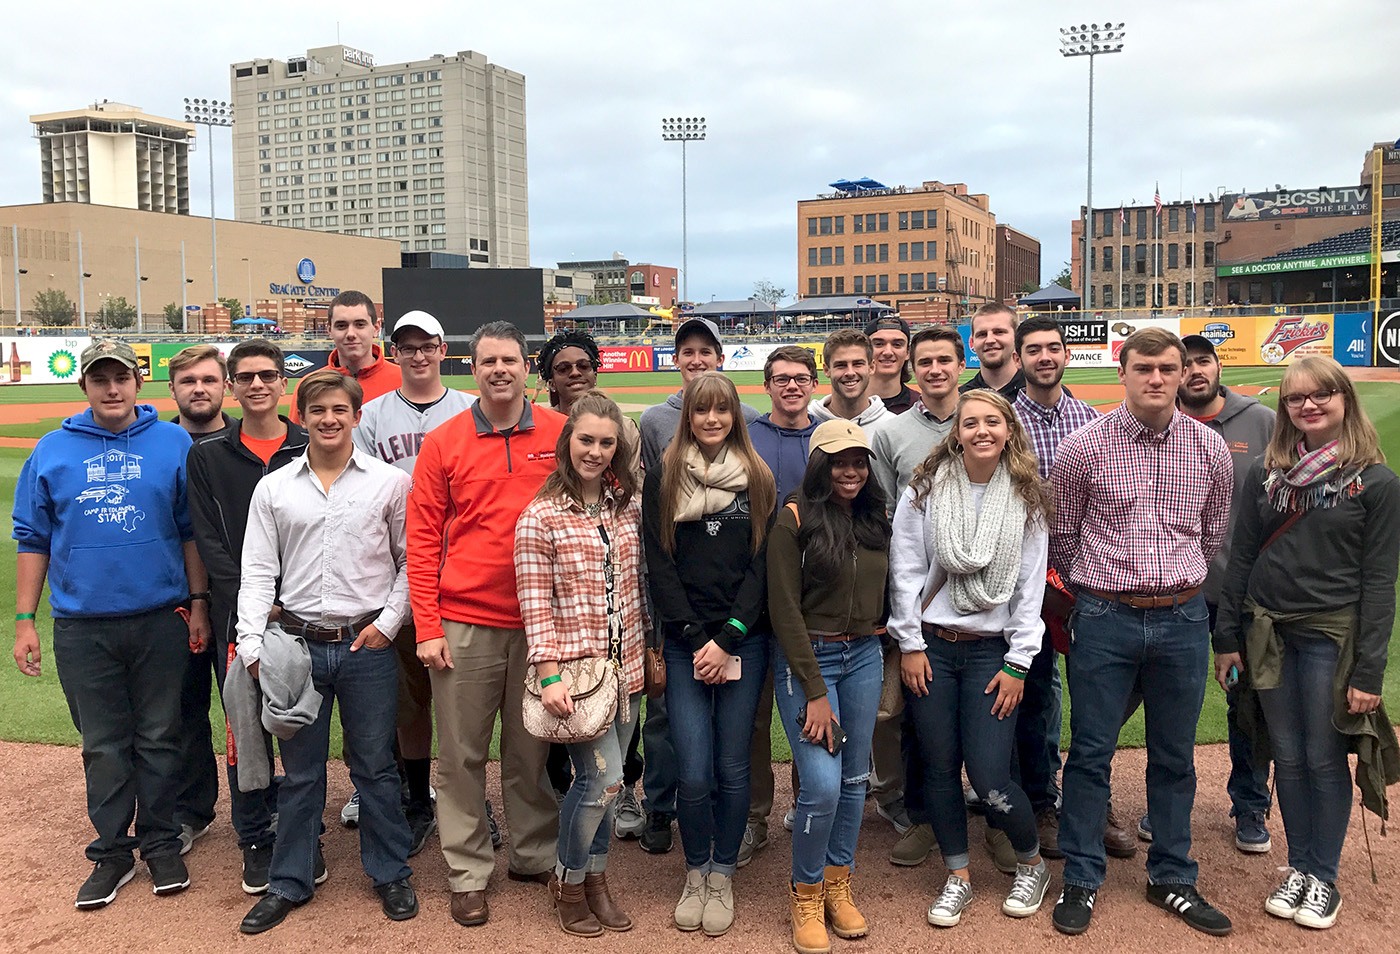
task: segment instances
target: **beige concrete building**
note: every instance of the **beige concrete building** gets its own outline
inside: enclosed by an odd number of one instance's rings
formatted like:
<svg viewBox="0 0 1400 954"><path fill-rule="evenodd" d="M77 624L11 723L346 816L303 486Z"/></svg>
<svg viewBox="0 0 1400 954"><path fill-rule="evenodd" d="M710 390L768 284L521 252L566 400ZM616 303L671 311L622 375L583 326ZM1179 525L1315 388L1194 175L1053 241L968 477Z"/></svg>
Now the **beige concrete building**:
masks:
<svg viewBox="0 0 1400 954"><path fill-rule="evenodd" d="M50 288L64 292L89 320L109 298L122 297L140 310L142 329L169 332L162 312L167 304L207 306L213 303L210 224L206 218L73 203L0 206L0 327L37 325L31 314L36 294ZM252 305L253 312L278 320L285 331L300 332L303 320L311 325L339 290L355 288L382 302L382 269L400 266L399 245L393 241L221 220L217 224L219 296ZM191 312L190 329L225 330ZM15 320L14 274L19 270L19 322Z"/></svg>
<svg viewBox="0 0 1400 954"><path fill-rule="evenodd" d="M893 305L912 321L961 316L996 297L996 220L986 194L971 194L965 184L927 181L916 187L880 187L836 192L797 202L798 289L802 297L863 295Z"/></svg>
<svg viewBox="0 0 1400 954"><path fill-rule="evenodd" d="M190 211L188 154L195 127L191 124L144 114L139 107L104 100L87 108L29 116L40 146L43 202L48 203L82 203L187 215Z"/></svg>
<svg viewBox="0 0 1400 954"><path fill-rule="evenodd" d="M231 65L230 76L236 123L233 128L235 216L242 221L394 240L403 252L441 251L467 256L473 266L529 267L529 236L524 75L490 63L483 54L469 51L377 66L372 55L341 45L309 49L305 56L282 60L259 58Z"/></svg>

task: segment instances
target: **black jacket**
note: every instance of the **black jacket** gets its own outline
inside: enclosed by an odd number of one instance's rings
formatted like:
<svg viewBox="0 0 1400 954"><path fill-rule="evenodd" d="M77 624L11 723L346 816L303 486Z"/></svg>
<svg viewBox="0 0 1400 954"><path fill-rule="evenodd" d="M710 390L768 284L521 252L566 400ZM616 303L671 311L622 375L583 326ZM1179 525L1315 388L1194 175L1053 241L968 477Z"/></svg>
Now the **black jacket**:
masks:
<svg viewBox="0 0 1400 954"><path fill-rule="evenodd" d="M187 493L195 541L209 575L212 596L211 617L216 635L230 640L230 617L235 612L241 577L241 555L250 504L254 489L264 475L289 463L306 452L308 441L306 429L280 417L288 426L287 437L267 465L241 442L241 421L235 420L225 429L195 442L189 452L187 463Z"/></svg>

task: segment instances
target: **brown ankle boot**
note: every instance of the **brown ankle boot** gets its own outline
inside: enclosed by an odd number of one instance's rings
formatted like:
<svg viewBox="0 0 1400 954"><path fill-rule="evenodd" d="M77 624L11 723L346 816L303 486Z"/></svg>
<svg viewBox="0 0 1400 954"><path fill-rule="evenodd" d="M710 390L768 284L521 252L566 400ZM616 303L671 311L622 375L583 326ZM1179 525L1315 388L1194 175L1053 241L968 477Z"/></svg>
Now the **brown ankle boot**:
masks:
<svg viewBox="0 0 1400 954"><path fill-rule="evenodd" d="M570 884L559 881L556 877L552 877L549 886L550 891L561 927L566 934L584 937L595 937L603 934L603 929L591 911L587 902L583 884Z"/></svg>
<svg viewBox="0 0 1400 954"><path fill-rule="evenodd" d="M634 926L629 916L617 906L611 898L605 872L588 873L583 883L584 895L588 906L598 923L606 930L617 932L629 931Z"/></svg>
<svg viewBox="0 0 1400 954"><path fill-rule="evenodd" d="M825 924L823 907L824 883L807 884L795 883L791 887L790 908L794 948L801 954L829 954L831 947Z"/></svg>
<svg viewBox="0 0 1400 954"><path fill-rule="evenodd" d="M827 866L824 870L824 901L825 913L831 924L832 929L840 938L849 939L864 937L869 930L867 921L856 907L853 899L851 887L851 870L849 866Z"/></svg>

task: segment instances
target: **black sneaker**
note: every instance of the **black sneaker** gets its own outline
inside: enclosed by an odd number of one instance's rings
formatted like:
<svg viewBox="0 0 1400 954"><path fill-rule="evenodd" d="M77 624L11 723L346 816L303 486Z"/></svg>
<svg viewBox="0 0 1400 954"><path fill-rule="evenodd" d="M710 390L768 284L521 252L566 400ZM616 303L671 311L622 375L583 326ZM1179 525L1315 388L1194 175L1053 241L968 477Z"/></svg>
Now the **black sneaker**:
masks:
<svg viewBox="0 0 1400 954"><path fill-rule="evenodd" d="M493 850L497 849L501 846L502 838L496 819L495 820L492 804L489 799L485 801L485 814L488 825L491 843Z"/></svg>
<svg viewBox="0 0 1400 954"><path fill-rule="evenodd" d="M270 866L273 850L272 844L262 845L253 844L242 849L242 878L241 887L244 892L251 895L260 895L268 889Z"/></svg>
<svg viewBox="0 0 1400 954"><path fill-rule="evenodd" d="M1077 885L1065 885L1053 911L1052 920L1054 927L1063 934L1076 935L1084 933L1089 927L1097 892Z"/></svg>
<svg viewBox="0 0 1400 954"><path fill-rule="evenodd" d="M314 860L313 879L315 885L322 885L328 878L328 871L324 859L320 843L318 842Z"/></svg>
<svg viewBox="0 0 1400 954"><path fill-rule="evenodd" d="M1329 929L1335 924L1341 904L1341 896L1334 883L1325 882L1312 876L1307 876L1305 895L1293 919L1296 924L1313 929Z"/></svg>
<svg viewBox="0 0 1400 954"><path fill-rule="evenodd" d="M1146 893L1147 899L1156 906L1175 914L1191 927L1213 936L1226 936L1232 931L1232 923L1228 917L1208 903L1199 893L1194 885L1182 883L1147 884Z"/></svg>
<svg viewBox="0 0 1400 954"><path fill-rule="evenodd" d="M112 901L121 887L128 883L134 877L134 860L129 857L123 860L104 861L96 863L91 873L80 888L75 901L75 907L81 910L91 910L103 907Z"/></svg>
<svg viewBox="0 0 1400 954"><path fill-rule="evenodd" d="M661 854L669 852L673 845L673 837L672 824L675 816L670 813L658 811L651 811L648 816L647 826L640 836L639 843L643 850L652 854Z"/></svg>
<svg viewBox="0 0 1400 954"><path fill-rule="evenodd" d="M408 856L413 857L423 849L429 837L437 827L433 806L431 803L422 804L410 803L405 810L405 815L411 832L411 841Z"/></svg>
<svg viewBox="0 0 1400 954"><path fill-rule="evenodd" d="M153 882L153 893L157 895L167 895L181 892L190 886L190 877L182 857L178 853L146 859L146 863Z"/></svg>

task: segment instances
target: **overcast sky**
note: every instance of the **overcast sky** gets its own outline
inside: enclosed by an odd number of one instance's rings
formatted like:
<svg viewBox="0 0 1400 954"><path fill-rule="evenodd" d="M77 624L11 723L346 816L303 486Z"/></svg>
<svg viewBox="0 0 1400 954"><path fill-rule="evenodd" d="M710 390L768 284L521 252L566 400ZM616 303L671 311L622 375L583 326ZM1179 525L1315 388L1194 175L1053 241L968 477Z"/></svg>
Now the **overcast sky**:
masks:
<svg viewBox="0 0 1400 954"><path fill-rule="evenodd" d="M979 2L709 0L704 4L513 2L399 5L381 2L95 3L77 0L59 21L44 3L15 4L5 16L6 50L0 76L0 205L41 199L37 145L26 117L111 98L179 119L182 96L229 97L229 63L256 57L290 58L339 39L387 64L470 49L526 76L532 265L621 252L633 260L681 265L681 166L679 145L659 139L661 116L704 115L709 139L689 146L690 296L698 300L746 297L760 278L796 292L796 201L825 191L834 179L869 176L891 186L938 179L989 194L995 216L1042 241L1044 282L1069 258L1069 223L1084 200L1088 62L1059 55L1059 27L1075 22L1127 20L1125 52L1096 59L1094 200L1097 207L1150 201L1156 180L1166 201L1228 189L1355 184L1370 143L1400 137L1400 5L1391 0L1174 0L1170 2L990 0ZM216 185L221 216L232 213L228 134L219 132ZM202 154L191 165L193 208L207 215L208 168Z"/></svg>

